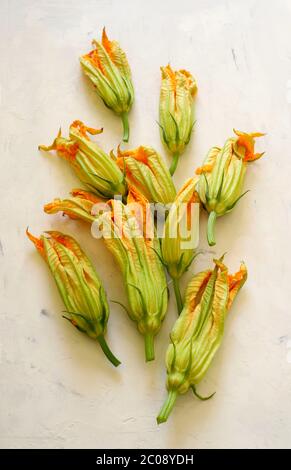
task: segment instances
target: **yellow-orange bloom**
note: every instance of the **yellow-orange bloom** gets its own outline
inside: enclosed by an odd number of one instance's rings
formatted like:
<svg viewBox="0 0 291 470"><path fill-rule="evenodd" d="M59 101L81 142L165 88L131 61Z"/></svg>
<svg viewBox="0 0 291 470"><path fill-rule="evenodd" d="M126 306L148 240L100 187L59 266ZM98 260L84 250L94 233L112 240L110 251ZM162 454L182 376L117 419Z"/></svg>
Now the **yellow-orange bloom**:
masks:
<svg viewBox="0 0 291 470"><path fill-rule="evenodd" d="M193 107L194 97L197 91L197 87L196 82L192 75L186 70L173 71L169 64L165 67L161 67L162 79L160 97L160 107L159 111L160 119L161 139L173 155L173 161L170 170L172 176L176 169L179 157L182 154L190 140L194 124L194 116Z"/></svg>
<svg viewBox="0 0 291 470"><path fill-rule="evenodd" d="M135 149L122 151L118 147L117 159L117 163L120 169L125 172L127 182L132 185L135 185L143 195L147 198L149 202L158 202L165 204L172 202L177 194L169 171L160 155L152 148L141 146Z"/></svg>
<svg viewBox="0 0 291 470"><path fill-rule="evenodd" d="M120 363L110 350L106 342L104 335L106 330L109 314L109 308L104 287L92 264L75 239L60 232L54 231L45 232L47 236L42 235L38 238L34 236L27 231L27 235L34 244L48 265L54 278L60 294L66 308L66 313L65 318L80 331L85 333L92 338L98 341L104 353L114 366L118 366Z"/></svg>
<svg viewBox="0 0 291 470"><path fill-rule="evenodd" d="M62 137L60 130L52 145L46 146L40 144L39 149L47 151L56 150L59 156L68 161L74 170L79 179L98 195L104 198L111 197L115 194L125 195L126 189L124 176L114 160L108 155L94 142L89 139L88 134L94 135L103 131L88 127L81 122L76 120L69 126L69 139Z"/></svg>
<svg viewBox="0 0 291 470"><path fill-rule="evenodd" d="M147 200L136 188L130 187L126 206L119 200L110 201L111 211L105 211L101 216L97 218L98 224L102 226L105 244L116 260L122 273L126 289L129 307L128 312L130 317L137 325L138 329L145 339L145 354L147 362L154 359L154 338L160 329L167 309L168 299L167 283L163 265L160 258L160 250L159 241L155 235ZM145 216L147 221L145 226Z"/></svg>
<svg viewBox="0 0 291 470"><path fill-rule="evenodd" d="M196 174L200 175L198 189L199 195L204 207L209 214L208 223L207 236L209 245L215 245L214 227L216 218L230 212L245 193L243 193L243 187L247 165L263 156L263 153L254 153L255 138L265 135L261 133L244 133L235 130L236 137L228 138L222 148L216 147L211 148L204 162L203 166L196 170Z"/></svg>
<svg viewBox="0 0 291 470"><path fill-rule="evenodd" d="M161 240L161 251L163 262L167 268L168 272L172 279L177 303L178 313L180 313L183 306L179 288L179 280L191 264L194 258L199 239L199 227L200 201L196 189L199 177L195 176L186 181L178 193L171 207L165 224L163 237Z"/></svg>
<svg viewBox="0 0 291 470"><path fill-rule="evenodd" d="M123 140L127 142L129 138L128 112L130 111L134 98L134 91L131 76L130 68L125 54L116 41L110 41L107 36L106 32L104 27L101 42L93 40L94 49L80 58L80 62L85 74L89 77L95 87L96 91L103 101L106 106L111 109L122 118L124 129Z"/></svg>
<svg viewBox="0 0 291 470"><path fill-rule="evenodd" d="M184 307L171 332L171 343L166 353L167 383L168 396L157 419L158 423L162 423L166 421L175 403L177 396L186 393L191 387L196 397L204 399L196 391L196 385L201 382L210 366L216 353L222 342L226 317L235 297L247 279L247 273L246 266L242 263L238 272L233 275L228 275L228 269L221 260L214 260L215 265L214 269L201 272L195 275L188 285L185 296Z"/></svg>
<svg viewBox="0 0 291 470"><path fill-rule="evenodd" d="M48 214L53 214L61 212L73 219L81 219L89 223L94 223L95 218L92 214L92 210L95 204L105 202L105 200L97 196L94 193L86 191L82 189L75 189L71 191L71 197L63 199L57 198L51 202L44 205L44 211Z"/></svg>

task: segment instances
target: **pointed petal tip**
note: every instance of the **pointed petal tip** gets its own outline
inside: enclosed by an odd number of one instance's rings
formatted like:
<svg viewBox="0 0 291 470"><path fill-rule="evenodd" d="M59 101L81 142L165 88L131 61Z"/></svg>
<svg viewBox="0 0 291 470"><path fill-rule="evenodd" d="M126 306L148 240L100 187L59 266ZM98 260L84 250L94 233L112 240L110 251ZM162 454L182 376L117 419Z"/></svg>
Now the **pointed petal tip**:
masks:
<svg viewBox="0 0 291 470"><path fill-rule="evenodd" d="M26 229L26 234L29 239L35 244L39 239L33 235L32 234L29 230L29 229L28 225Z"/></svg>
<svg viewBox="0 0 291 470"><path fill-rule="evenodd" d="M29 232L29 228L27 226L26 230L26 234L30 240L35 246L38 251L43 255L44 249L43 244L43 240L40 238L38 238L33 235Z"/></svg>
<svg viewBox="0 0 291 470"><path fill-rule="evenodd" d="M107 39L109 39L107 37L106 28L107 27L103 26L102 31L102 40L103 38L103 37Z"/></svg>

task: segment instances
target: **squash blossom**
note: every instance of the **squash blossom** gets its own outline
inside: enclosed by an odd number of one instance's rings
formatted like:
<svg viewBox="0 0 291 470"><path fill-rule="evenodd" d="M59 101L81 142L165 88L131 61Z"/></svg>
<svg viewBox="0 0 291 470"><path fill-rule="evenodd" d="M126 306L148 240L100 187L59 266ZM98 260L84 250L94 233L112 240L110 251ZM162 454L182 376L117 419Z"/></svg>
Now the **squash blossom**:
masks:
<svg viewBox="0 0 291 470"><path fill-rule="evenodd" d="M199 198L196 190L196 186L199 178L195 176L187 181L179 191L169 212L164 228L164 232L161 241L161 254L163 262L166 267L169 274L172 279L177 303L178 313L181 312L183 305L179 287L179 280L191 264L195 256L195 251L197 247L199 239L199 217L200 209Z"/></svg>
<svg viewBox="0 0 291 470"><path fill-rule="evenodd" d="M148 202L143 195L138 192L136 188L130 186L126 206L119 200L110 201L112 210L103 213L97 220L102 226L105 244L115 259L122 273L128 299L129 309L126 309L129 316L137 325L139 332L144 336L146 361L154 360L154 337L159 332L167 309L168 299L167 283L163 265L160 259L160 250L159 241L155 234Z"/></svg>
<svg viewBox="0 0 291 470"><path fill-rule="evenodd" d="M118 366L120 362L113 354L109 348L104 336L109 316L109 309L105 291L100 279L95 270L92 264L79 245L73 238L60 232L54 231L45 232L48 236L42 235L39 239L30 234L27 229L28 236L49 266L66 309L66 313L65 318L80 331L87 334L90 337L98 341L105 355L114 366Z"/></svg>
<svg viewBox="0 0 291 470"><path fill-rule="evenodd" d="M173 71L169 64L165 67L161 67L162 80L161 83L159 114L159 122L161 138L164 143L172 154L173 158L170 170L171 175L173 175L177 166L179 157L184 151L187 144L189 143L194 124L194 116L193 107L194 97L197 91L197 87L196 82L192 75L186 70Z"/></svg>
<svg viewBox="0 0 291 470"><path fill-rule="evenodd" d="M118 147L117 163L121 170L125 172L126 178L128 183L137 187L142 194L147 198L149 202L158 202L165 204L172 202L177 194L169 171L160 155L153 149L148 147L141 146L133 150L122 151Z"/></svg>
<svg viewBox="0 0 291 470"><path fill-rule="evenodd" d="M245 265L241 264L240 270L235 275L228 275L228 270L221 260L214 260L216 268L196 274L187 287L183 311L177 320L170 335L171 343L166 353L167 383L168 396L161 410L157 419L158 424L165 422L172 410L178 395L186 393L190 387L198 398L203 399L196 391L196 386L203 379L222 341L224 329L225 319L235 297L247 279L247 271Z"/></svg>
<svg viewBox="0 0 291 470"><path fill-rule="evenodd" d="M61 199L57 198L52 201L44 206L44 212L48 214L54 214L59 212L63 212L63 214L68 216L72 219L80 219L86 221L84 222L93 223L96 218L92 215L92 211L95 204L104 202L106 203L104 199L99 198L96 194L79 189L75 189L71 191L71 197L65 199Z"/></svg>
<svg viewBox="0 0 291 470"><path fill-rule="evenodd" d="M98 195L105 198L111 197L115 194L125 195L126 191L125 177L113 159L102 150L98 146L95 142L91 141L87 134L88 133L92 135L102 132L102 129L98 130L87 127L80 121L74 121L69 128L69 137L68 139L61 136L61 130L51 146L40 145L39 149L47 151L56 150L59 156L68 161L74 170L79 179Z"/></svg>
<svg viewBox="0 0 291 470"><path fill-rule="evenodd" d="M248 134L234 130L236 137L227 139L223 148L213 147L209 152L202 167L198 168L195 172L200 176L198 189L200 197L204 207L209 214L207 233L208 242L210 246L215 245L214 229L216 218L230 212L241 198L247 193L242 193L247 165L261 157L264 153L254 153L255 138L265 135L261 133L254 133Z"/></svg>
<svg viewBox="0 0 291 470"><path fill-rule="evenodd" d="M125 54L116 41L109 41L104 27L101 42L94 40L92 44L96 47L90 52L82 56L80 60L81 65L84 72L90 79L94 85L97 93L101 98L106 106L112 110L121 117L123 124L123 140L128 143L129 137L129 132L128 113L132 106L134 99L134 92L131 75L131 71Z"/></svg>

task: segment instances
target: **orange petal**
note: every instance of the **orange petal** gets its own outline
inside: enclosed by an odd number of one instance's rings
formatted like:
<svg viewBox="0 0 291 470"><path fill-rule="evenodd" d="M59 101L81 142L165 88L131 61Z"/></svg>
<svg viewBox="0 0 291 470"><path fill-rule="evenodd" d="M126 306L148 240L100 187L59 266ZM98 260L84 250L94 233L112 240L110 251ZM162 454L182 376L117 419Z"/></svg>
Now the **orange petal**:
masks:
<svg viewBox="0 0 291 470"><path fill-rule="evenodd" d="M142 146L132 150L128 150L122 151L120 150L120 146L118 146L117 159L128 158L130 157L147 165L148 163L148 154L146 149Z"/></svg>
<svg viewBox="0 0 291 470"><path fill-rule="evenodd" d="M170 82L171 88L174 94L174 98L176 101L177 85L176 75L175 73L172 69L169 63L167 66L163 67L161 67L162 75L162 79L164 78L168 78Z"/></svg>
<svg viewBox="0 0 291 470"><path fill-rule="evenodd" d="M78 143L62 137L61 134L61 130L60 128L57 136L51 145L47 146L43 145L39 145L39 150L49 151L52 150L56 150L60 156L70 161L75 159L76 154L79 148L79 147Z"/></svg>
<svg viewBox="0 0 291 470"><path fill-rule="evenodd" d="M90 201L95 204L96 203L101 202L104 200L102 199L93 193L86 191L82 189L74 189L71 191L71 195L74 197L79 197L86 200Z"/></svg>
<svg viewBox="0 0 291 470"><path fill-rule="evenodd" d="M78 255L79 254L75 253L76 243L72 238L60 232L56 231L46 231L45 233L49 235L51 239L61 244L67 248L71 251L78 256Z"/></svg>
<svg viewBox="0 0 291 470"><path fill-rule="evenodd" d="M180 69L182 70L179 70L179 73L185 76L187 81L187 87L189 90L192 96L193 98L197 92L197 84L195 80L193 78L192 74L188 71L184 69Z"/></svg>
<svg viewBox="0 0 291 470"><path fill-rule="evenodd" d="M233 129L234 132L238 137L236 144L239 148L240 146L245 148L245 154L243 160L246 162L250 162L255 160L261 157L264 154L254 154L255 138L257 138L266 135L262 133L251 133L249 134Z"/></svg>
<svg viewBox="0 0 291 470"><path fill-rule="evenodd" d="M56 149L59 155L69 161L71 161L75 160L76 156L77 153L79 149L79 144L76 142L68 141L65 143L60 142L56 144Z"/></svg>
<svg viewBox="0 0 291 470"><path fill-rule="evenodd" d="M197 168L195 172L198 175L200 175L204 173L209 173L211 172L213 168L213 164L206 164L202 166Z"/></svg>
<svg viewBox="0 0 291 470"><path fill-rule="evenodd" d="M50 214L51 214L55 213L59 211L59 206L62 202L62 200L58 198L57 198L52 201L52 202L45 204L43 208L45 213Z"/></svg>
<svg viewBox="0 0 291 470"><path fill-rule="evenodd" d="M93 49L93 50L89 52L89 53L82 56L82 58L87 60L95 67L104 75L106 75L106 73L99 56L98 51L97 49Z"/></svg>
<svg viewBox="0 0 291 470"><path fill-rule="evenodd" d="M29 232L28 227L26 230L26 234L28 237L30 239L42 256L44 256L44 247L43 240L34 236Z"/></svg>
<svg viewBox="0 0 291 470"><path fill-rule="evenodd" d="M102 33L102 44L106 51L109 55L110 57L112 54L112 43L108 38L105 27L104 26Z"/></svg>
<svg viewBox="0 0 291 470"><path fill-rule="evenodd" d="M179 190L176 195L175 201L177 201L178 197L190 186L193 184L193 178L188 178L190 179L187 179L185 183L183 185Z"/></svg>
<svg viewBox="0 0 291 470"><path fill-rule="evenodd" d="M194 191L192 195L190 200L187 203L187 229L190 230L191 230L192 226L192 204L201 202L198 194L197 191Z"/></svg>
<svg viewBox="0 0 291 470"><path fill-rule="evenodd" d="M48 151L53 150L57 150L57 140L62 137L61 133L61 129L60 127L57 136L51 145L47 146L43 145L39 145L38 148L40 150Z"/></svg>
<svg viewBox="0 0 291 470"><path fill-rule="evenodd" d="M75 120L70 126L70 129L76 129L79 134L88 140L89 140L89 137L87 135L88 132L91 135L95 135L99 134L103 132L103 128L97 129L86 126L83 122L79 120Z"/></svg>
<svg viewBox="0 0 291 470"><path fill-rule="evenodd" d="M237 294L245 282L247 278L247 271L246 267L244 263L242 263L238 272L233 275L228 275L229 293L228 305L228 309L230 308Z"/></svg>
<svg viewBox="0 0 291 470"><path fill-rule="evenodd" d="M262 157L265 153L266 152L261 152L263 153L251 154L253 155L249 154L248 156L245 156L244 161L249 162L257 160Z"/></svg>

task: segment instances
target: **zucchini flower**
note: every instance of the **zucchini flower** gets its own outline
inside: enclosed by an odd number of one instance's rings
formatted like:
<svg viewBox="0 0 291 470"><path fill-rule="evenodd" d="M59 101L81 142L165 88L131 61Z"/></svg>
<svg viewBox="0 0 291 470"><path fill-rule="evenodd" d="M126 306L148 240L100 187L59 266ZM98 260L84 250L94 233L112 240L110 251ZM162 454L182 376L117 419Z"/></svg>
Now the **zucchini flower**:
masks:
<svg viewBox="0 0 291 470"><path fill-rule="evenodd" d="M179 191L169 212L164 228L164 232L161 241L161 257L173 282L178 312L180 315L183 305L179 287L179 280L184 273L190 266L195 256L199 237L199 217L200 209L199 198L195 188L198 181L198 177L193 177L188 180Z"/></svg>
<svg viewBox="0 0 291 470"><path fill-rule="evenodd" d="M105 212L97 219L99 226L102 225L102 231L105 244L115 259L122 273L127 295L129 307L126 311L131 319L135 322L140 333L144 336L146 361L154 360L154 337L159 332L166 312L168 301L167 283L163 265L160 259L160 252L159 241L155 234L148 202L134 187L130 187L126 206L119 200L109 201L113 210Z"/></svg>
<svg viewBox="0 0 291 470"><path fill-rule="evenodd" d="M87 127L80 121L74 121L69 128L69 137L68 139L61 136L61 130L51 146L40 145L39 149L47 151L56 150L59 156L68 161L71 165L79 179L98 195L105 198L111 197L115 194L125 195L126 191L125 177L114 160L98 147L98 145L90 140L87 133L94 135L103 131Z"/></svg>
<svg viewBox="0 0 291 470"><path fill-rule="evenodd" d="M86 333L89 337L98 341L105 355L114 366L118 366L120 362L113 354L109 348L104 336L105 335L109 314L109 309L105 291L100 279L95 270L91 262L82 250L78 243L71 237L60 232L54 231L45 232L49 237L43 235L39 238L34 237L27 231L28 236L49 266L66 309L66 315L63 317L66 319L81 332Z"/></svg>
<svg viewBox="0 0 291 470"><path fill-rule="evenodd" d="M247 279L247 271L245 265L241 264L240 270L234 275L228 275L228 270L221 260L214 260L216 268L196 274L187 287L183 311L177 320L170 335L171 342L166 354L167 382L168 396L161 410L157 419L158 424L165 422L172 410L178 395L186 393L190 388L197 397L204 400L212 397L203 398L196 391L196 386L204 377L222 341L226 316L236 295Z"/></svg>
<svg viewBox="0 0 291 470"><path fill-rule="evenodd" d="M127 182L131 185L138 187L139 191L147 198L149 202L158 202L165 204L172 202L177 194L169 171L160 155L152 148L141 146L133 150L121 151L118 147L117 162L120 169L125 172Z"/></svg>
<svg viewBox="0 0 291 470"><path fill-rule="evenodd" d="M160 121L161 138L164 143L172 154L173 158L170 170L171 175L173 175L177 166L179 157L184 151L187 144L189 143L194 124L194 118L193 105L194 97L197 91L197 87L196 82L192 75L186 70L173 71L169 64L165 67L161 67L162 79L160 97L160 107L159 111Z"/></svg>
<svg viewBox="0 0 291 470"><path fill-rule="evenodd" d="M57 198L52 201L44 206L44 212L48 214L54 214L59 212L63 212L63 214L68 216L72 219L80 219L86 221L84 222L93 223L95 218L92 214L93 206L98 203L102 203L106 204L105 200L100 198L93 193L85 191L81 189L75 189L71 191L71 197L65 199L61 199Z"/></svg>
<svg viewBox="0 0 291 470"><path fill-rule="evenodd" d="M92 51L84 55L79 59L84 72L90 79L95 87L97 93L103 101L105 105L121 117L123 124L123 140L128 143L129 137L129 132L128 113L132 106L134 99L134 92L131 75L131 71L125 54L116 41L109 41L104 27L101 42L94 40L93 44L95 47Z"/></svg>
<svg viewBox="0 0 291 470"><path fill-rule="evenodd" d="M255 138L265 135L260 133L255 133L247 134L234 130L236 137L227 139L223 148L213 147L209 152L202 167L198 168L195 172L200 175L198 190L201 201L209 214L207 233L208 242L210 246L215 245L214 229L216 218L230 212L241 198L245 195L247 191L243 193L243 186L247 165L261 157L264 153L254 153Z"/></svg>

